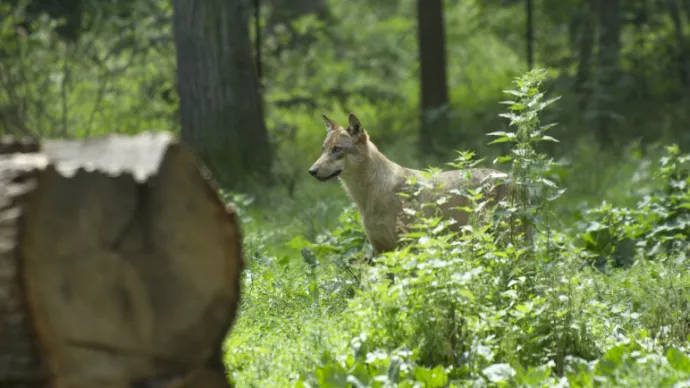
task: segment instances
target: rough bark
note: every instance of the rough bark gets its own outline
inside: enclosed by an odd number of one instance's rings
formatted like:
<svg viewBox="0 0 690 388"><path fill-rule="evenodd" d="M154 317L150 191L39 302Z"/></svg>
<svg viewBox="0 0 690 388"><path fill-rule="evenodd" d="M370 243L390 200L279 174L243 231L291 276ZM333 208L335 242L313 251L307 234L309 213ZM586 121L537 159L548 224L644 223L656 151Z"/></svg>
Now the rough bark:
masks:
<svg viewBox="0 0 690 388"><path fill-rule="evenodd" d="M0 334L0 386L35 387L202 387L229 387L220 358L222 342L235 317L240 297L240 277L243 266L240 232L233 209L224 207L207 172L198 166L195 157L166 134L144 134L134 137L112 136L84 141L45 141L39 152L23 153L26 147L4 145L0 160Z"/></svg>
<svg viewBox="0 0 690 388"><path fill-rule="evenodd" d="M38 148L35 143L15 141L4 137L0 142L0 350L0 386L27 388L32 387L43 387L47 377L43 371L37 345L34 340L31 321L22 289L21 280L21 263L17 256L22 208L21 204L25 197L36 185L34 169L45 166L46 160L44 156L34 153Z"/></svg>
<svg viewBox="0 0 690 388"><path fill-rule="evenodd" d="M421 106L421 121L420 146L423 153L435 152L443 148L439 145L448 140L449 130L449 125L447 112L449 100L449 95L447 81L447 67L445 37L442 0L417 0L418 35L419 57L420 62Z"/></svg>
<svg viewBox="0 0 690 388"><path fill-rule="evenodd" d="M180 114L182 139L194 149L223 183L232 186L243 183L249 178L268 179L273 155L263 116L261 100L249 35L247 0L174 0L174 38L177 49L177 79L180 98Z"/></svg>

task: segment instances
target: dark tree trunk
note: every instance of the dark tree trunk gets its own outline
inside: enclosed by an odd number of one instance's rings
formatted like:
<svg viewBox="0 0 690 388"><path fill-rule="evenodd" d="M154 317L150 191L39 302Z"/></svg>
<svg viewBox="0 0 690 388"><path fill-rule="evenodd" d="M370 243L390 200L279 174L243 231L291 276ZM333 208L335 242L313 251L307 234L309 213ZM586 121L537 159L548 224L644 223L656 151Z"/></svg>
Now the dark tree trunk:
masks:
<svg viewBox="0 0 690 388"><path fill-rule="evenodd" d="M418 0L417 4L419 56L421 71L420 83L421 87L421 121L420 148L423 153L435 152L443 148L438 145L448 140L449 128L447 111L449 102L446 69L447 65L443 16L443 0Z"/></svg>
<svg viewBox="0 0 690 388"><path fill-rule="evenodd" d="M669 13L673 22L676 41L676 57L678 72L684 94L685 94L690 86L690 64L687 41L683 29L683 24L681 18L679 0L668 0Z"/></svg>
<svg viewBox="0 0 690 388"><path fill-rule="evenodd" d="M247 179L264 181L268 178L273 154L263 116L261 99L249 34L247 0L174 0L174 36L177 49L177 78L180 98L181 138L195 150L223 183L238 184L248 184Z"/></svg>
<svg viewBox="0 0 690 388"><path fill-rule="evenodd" d="M533 0L525 0L527 18L526 19L526 36L527 58L528 70L532 70L534 63L534 52L533 45L534 41L533 14Z"/></svg>
<svg viewBox="0 0 690 388"><path fill-rule="evenodd" d="M590 91L592 58L594 47L596 32L596 28L594 7L596 0L588 0L583 3L583 8L578 14L576 40L578 56L578 61L577 72L575 80L575 89L578 94L579 104L580 110L584 110L589 97Z"/></svg>
<svg viewBox="0 0 690 388"><path fill-rule="evenodd" d="M596 109L599 113L596 127L598 140L603 147L613 145L614 136L616 95L618 91L620 71L621 29L621 20L619 0L599 0L598 4L599 10L599 40L597 82L598 89L595 94Z"/></svg>

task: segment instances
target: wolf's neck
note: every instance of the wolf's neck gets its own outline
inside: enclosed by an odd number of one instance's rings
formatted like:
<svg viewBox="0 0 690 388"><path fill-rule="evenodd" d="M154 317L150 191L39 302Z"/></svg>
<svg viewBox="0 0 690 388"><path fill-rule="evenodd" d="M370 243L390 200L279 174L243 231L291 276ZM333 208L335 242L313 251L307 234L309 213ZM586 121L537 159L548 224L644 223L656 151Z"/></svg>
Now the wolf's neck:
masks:
<svg viewBox="0 0 690 388"><path fill-rule="evenodd" d="M366 209L373 204L381 200L385 200L395 188L404 169L399 165L391 161L378 151L375 145L370 143L366 154L362 156L363 160L357 164L353 169L347 169L341 174L340 179L345 189L361 210Z"/></svg>

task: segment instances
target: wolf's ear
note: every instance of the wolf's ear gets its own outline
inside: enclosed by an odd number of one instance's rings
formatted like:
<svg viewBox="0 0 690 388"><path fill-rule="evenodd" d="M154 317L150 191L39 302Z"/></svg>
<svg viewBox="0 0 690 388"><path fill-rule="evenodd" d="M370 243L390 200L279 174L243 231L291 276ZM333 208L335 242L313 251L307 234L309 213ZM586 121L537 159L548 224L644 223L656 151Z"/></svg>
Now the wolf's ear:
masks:
<svg viewBox="0 0 690 388"><path fill-rule="evenodd" d="M329 118L324 114L322 114L322 117L325 123L327 131L331 132L330 131L337 127L337 125L334 121Z"/></svg>
<svg viewBox="0 0 690 388"><path fill-rule="evenodd" d="M362 126L358 118L352 113L350 113L348 117L348 126L347 130L350 135L353 136L359 136L362 132L363 131Z"/></svg>

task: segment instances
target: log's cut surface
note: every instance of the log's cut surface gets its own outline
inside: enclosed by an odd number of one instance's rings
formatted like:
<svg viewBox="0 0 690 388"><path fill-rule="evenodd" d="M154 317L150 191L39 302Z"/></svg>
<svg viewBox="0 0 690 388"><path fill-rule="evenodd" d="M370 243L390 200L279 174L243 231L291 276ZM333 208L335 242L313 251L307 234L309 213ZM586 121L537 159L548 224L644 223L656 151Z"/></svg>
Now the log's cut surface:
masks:
<svg viewBox="0 0 690 388"><path fill-rule="evenodd" d="M222 340L233 322L239 301L241 271L243 267L240 232L234 212L223 204L208 173L197 165L196 158L167 133L133 136L111 136L83 141L44 141L38 153L6 153L0 160L0 200L2 213L0 227L0 326L13 322L21 341L5 338L4 327L0 327L0 387L13 381L29 386L78 387L229 387L221 360ZM5 341L14 348L5 356ZM13 311L17 317L6 315L4 310ZM3 293L10 295L7 303L3 301Z"/></svg>

